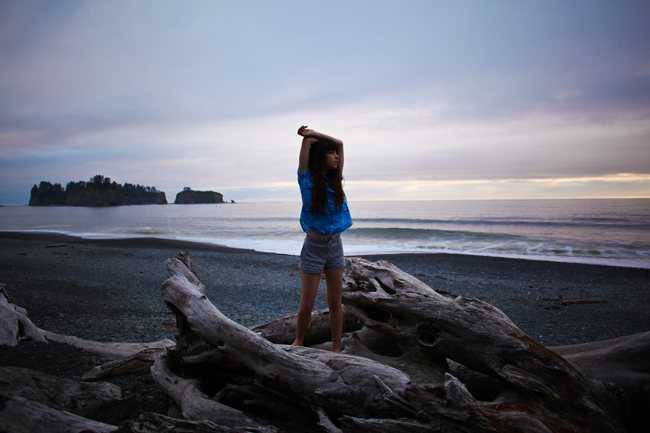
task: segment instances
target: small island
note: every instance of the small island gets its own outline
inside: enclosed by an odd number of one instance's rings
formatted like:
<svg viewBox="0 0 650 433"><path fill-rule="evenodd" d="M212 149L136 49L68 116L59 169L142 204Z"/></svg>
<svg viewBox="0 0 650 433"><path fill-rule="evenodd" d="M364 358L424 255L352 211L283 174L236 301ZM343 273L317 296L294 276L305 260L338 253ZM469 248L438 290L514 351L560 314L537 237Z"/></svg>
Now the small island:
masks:
<svg viewBox="0 0 650 433"><path fill-rule="evenodd" d="M123 185L119 184L107 177L100 175L95 175L88 181L69 182L64 190L61 184L41 181L39 185L34 185L31 190L29 206L71 206L94 207L152 204L167 204L165 193L149 186L135 185L127 183Z"/></svg>
<svg viewBox="0 0 650 433"><path fill-rule="evenodd" d="M189 187L185 187L182 191L177 194L174 204L201 204L224 203L223 196L222 194L217 192L211 191L194 191Z"/></svg>

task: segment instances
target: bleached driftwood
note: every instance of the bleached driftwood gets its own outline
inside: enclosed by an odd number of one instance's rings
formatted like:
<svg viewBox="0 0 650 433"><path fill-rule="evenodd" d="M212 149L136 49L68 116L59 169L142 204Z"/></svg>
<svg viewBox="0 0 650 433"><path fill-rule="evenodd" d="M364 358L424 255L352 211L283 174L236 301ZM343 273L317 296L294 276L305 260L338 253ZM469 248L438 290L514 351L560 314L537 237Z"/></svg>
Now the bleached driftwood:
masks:
<svg viewBox="0 0 650 433"><path fill-rule="evenodd" d="M120 427L120 432L129 433L247 433L243 430L230 428L231 427L220 426L210 421L205 420L201 421L182 420L158 414L144 412L137 419L128 421Z"/></svg>
<svg viewBox="0 0 650 433"><path fill-rule="evenodd" d="M15 346L21 338L29 338L39 342L46 342L41 331L35 326L27 316L27 311L23 308L17 306L9 302L9 297L4 287L4 283L0 288L0 345Z"/></svg>
<svg viewBox="0 0 650 433"><path fill-rule="evenodd" d="M629 403L629 419L631 424L640 425L647 425L649 419L648 408L650 408L650 332L638 334L602 341L569 346L553 347L549 349L578 366L584 373L601 380L613 383L624 391Z"/></svg>
<svg viewBox="0 0 650 433"><path fill-rule="evenodd" d="M584 373L603 382L611 382L625 392L629 406L629 414L627 418L630 423L642 424L648 421L647 407L650 407L650 332L638 334L602 341L573 345L549 347L549 349L574 364ZM413 365L411 361L402 357L401 351L392 340L385 339L382 334L371 330L363 330L343 339L342 344L345 352L370 357L391 365L400 365L405 368L417 371L417 364ZM449 359L449 371L460 379L478 400L493 401L504 389L504 384L496 378L470 369ZM355 340L359 340L361 345L356 344Z"/></svg>
<svg viewBox="0 0 650 433"><path fill-rule="evenodd" d="M251 329L262 337L276 344L291 344L294 340L296 336L296 313L276 320L252 327ZM329 322L329 309L324 309L312 312L310 323L304 338L304 345L309 346L330 341L332 340ZM343 332L353 332L363 328L355 315L350 312L347 308L343 307Z"/></svg>
<svg viewBox="0 0 650 433"><path fill-rule="evenodd" d="M51 408L42 404L19 397L12 397L0 396L0 425L3 431L14 433L78 433L82 432L107 433L116 431L117 427L84 418L68 412Z"/></svg>
<svg viewBox="0 0 650 433"><path fill-rule="evenodd" d="M279 344L291 344L295 338L296 330L296 313L262 324L254 326L251 330L272 343ZM225 365L232 364L232 361L217 349L201 340L195 340L194 345L178 348L183 353L182 362L186 364L202 364ZM304 346L312 346L320 344L331 345L331 334L329 320L329 311L325 309L313 312L304 342ZM343 333L358 331L362 326L354 315L344 307L343 310L344 314ZM180 331L181 341L185 342L186 333L182 331L184 324L177 325ZM192 356L188 353L197 353Z"/></svg>
<svg viewBox="0 0 650 433"><path fill-rule="evenodd" d="M150 370L154 363L155 358L160 352L166 350L163 348L150 348L117 360L111 361L95 367L91 370L82 376L82 381L86 381L90 382L94 381L103 380L113 377L130 374L149 374Z"/></svg>
<svg viewBox="0 0 650 433"><path fill-rule="evenodd" d="M341 429L336 426L330 419L326 412L320 407L315 406L311 408L317 415L319 419L318 425L324 432L329 433L342 433Z"/></svg>
<svg viewBox="0 0 650 433"><path fill-rule="evenodd" d="M100 342L82 339L77 337L58 334L43 330L41 330L43 334L48 340L67 344L102 356L110 360L118 360L149 349L163 349L175 346L174 342L168 339L163 339L155 342L145 343L126 343Z"/></svg>
<svg viewBox="0 0 650 433"><path fill-rule="evenodd" d="M108 383L95 383L91 384L79 382L69 379L57 377L31 370L17 367L0 367L0 394L11 397L20 397L58 409L67 411L82 416L86 416L92 413L105 403L121 400L121 390L118 386Z"/></svg>
<svg viewBox="0 0 650 433"><path fill-rule="evenodd" d="M532 414L546 425L569 429L606 432L623 431L621 395L613 386L588 377L564 359L536 342L520 330L498 309L477 299L461 297L450 299L438 294L425 284L387 262L372 263L364 260L347 261L343 301L367 326L393 340L405 355L418 359L449 358L473 370L498 378L506 385L504 392L492 403L482 405L482 409L497 410L506 406L515 412ZM487 414L488 420L494 415Z"/></svg>
<svg viewBox="0 0 650 433"><path fill-rule="evenodd" d="M206 342L216 347L234 362L245 366L261 377L273 381L305 399L312 404L329 408L342 413L365 414L370 415L392 410L382 397L385 391L379 383L387 384L391 389L400 392L409 382L408 376L393 368L362 358L335 354L302 347L277 346L248 329L227 318L211 304L205 295L203 285L197 284L198 278L185 264L188 258L180 259L170 259L166 262L169 277L162 285L163 300L183 314L193 332Z"/></svg>
<svg viewBox="0 0 650 433"><path fill-rule="evenodd" d="M8 301L9 297L3 285L0 285L0 344L15 346L21 338L29 338L35 341L46 343L48 339L56 342L68 344L105 357L113 361L97 367L86 374L81 380L98 380L129 373L149 373L155 353L167 347L172 347L176 344L170 340L166 339L150 343L105 343L81 339L76 337L58 334L40 329L34 325L27 316L27 310Z"/></svg>
<svg viewBox="0 0 650 433"><path fill-rule="evenodd" d="M368 327L382 334L398 351L397 357L365 350L360 336L354 337L349 349L369 357L338 354L310 348L276 345L225 317L209 301L187 254L166 261L169 277L162 286L163 298L177 314L183 340L184 354L196 356L207 347L215 348L237 365L244 367L261 380L265 387L280 390L324 410L326 414L339 420L345 432L356 431L449 431L480 432L513 430L539 432L581 431L606 432L623 432L617 389L583 375L571 364L525 335L499 310L478 300L464 298L448 299L386 262L372 263L362 260L348 260L343 301ZM496 377L505 384L505 389L494 402L478 402L459 380L445 372L447 357L476 371ZM416 366L426 367L418 375Z"/></svg>
<svg viewBox="0 0 650 433"><path fill-rule="evenodd" d="M565 305L579 304L594 303L609 303L608 301L601 299L588 298L584 298L574 299L566 298L562 295L560 295L559 298L562 304Z"/></svg>
<svg viewBox="0 0 650 433"><path fill-rule="evenodd" d="M185 419L198 421L205 420L211 421L227 427L239 428L247 431L252 428L261 433L269 432L276 432L275 428L262 426L260 422L249 417L240 411L220 403L211 399L200 390L202 386L200 379L186 379L175 375L169 368L169 358L167 354L159 354L151 370L151 374L158 385L180 408L182 415Z"/></svg>

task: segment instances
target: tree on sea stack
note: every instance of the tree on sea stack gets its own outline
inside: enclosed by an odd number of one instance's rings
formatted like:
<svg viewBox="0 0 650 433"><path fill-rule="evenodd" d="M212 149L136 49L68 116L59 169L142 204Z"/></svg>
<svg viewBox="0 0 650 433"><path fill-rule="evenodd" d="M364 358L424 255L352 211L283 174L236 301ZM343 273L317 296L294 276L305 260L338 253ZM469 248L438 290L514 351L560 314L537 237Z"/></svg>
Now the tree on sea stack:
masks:
<svg viewBox="0 0 650 433"><path fill-rule="evenodd" d="M586 376L572 364L527 336L498 309L475 298L447 298L389 263L350 259L346 263L343 303L369 329L356 332L344 339L343 354L313 348L274 344L273 332L265 331L265 338L227 318L208 299L187 252L166 262L168 278L162 285L163 299L176 314L179 333L176 347L162 352L155 360L152 372L154 379L172 401L170 413L189 420L209 420L217 424L246 431L277 431L273 419L296 408L311 409L325 431L338 432L624 432L622 392L612 385ZM479 375L489 375L501 385L489 401L477 400L449 366L461 365Z"/></svg>

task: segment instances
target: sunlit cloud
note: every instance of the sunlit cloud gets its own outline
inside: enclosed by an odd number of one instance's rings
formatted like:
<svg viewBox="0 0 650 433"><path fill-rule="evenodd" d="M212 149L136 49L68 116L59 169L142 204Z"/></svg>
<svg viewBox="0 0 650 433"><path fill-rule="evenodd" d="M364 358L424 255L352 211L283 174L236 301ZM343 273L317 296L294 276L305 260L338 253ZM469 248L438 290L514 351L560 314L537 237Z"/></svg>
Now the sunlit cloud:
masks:
<svg viewBox="0 0 650 433"><path fill-rule="evenodd" d="M650 197L650 175L620 174L611 176L571 178L539 179L458 180L408 182L374 181L347 182L345 186L349 198L377 200L466 200L489 199L532 199L555 198L610 198L614 197L641 198Z"/></svg>

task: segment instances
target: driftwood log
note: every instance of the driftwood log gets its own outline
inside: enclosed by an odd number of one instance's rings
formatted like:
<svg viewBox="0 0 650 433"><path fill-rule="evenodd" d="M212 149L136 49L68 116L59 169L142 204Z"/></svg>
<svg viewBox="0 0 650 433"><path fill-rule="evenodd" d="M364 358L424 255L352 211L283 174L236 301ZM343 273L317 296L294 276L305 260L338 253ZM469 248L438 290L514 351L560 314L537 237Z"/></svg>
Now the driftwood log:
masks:
<svg viewBox="0 0 650 433"><path fill-rule="evenodd" d="M15 346L20 339L26 338L45 343L45 339L41 331L27 318L27 311L23 308L17 306L10 302L10 298L5 289L4 284L0 284L0 345Z"/></svg>
<svg viewBox="0 0 650 433"><path fill-rule="evenodd" d="M144 343L127 343L105 342L100 342L82 339L77 337L58 334L43 330L39 330L47 340L63 343L100 355L110 360L119 360L136 354L143 351L147 351L153 349L163 349L169 347L174 347L175 343L168 339L165 339L154 342Z"/></svg>
<svg viewBox="0 0 650 433"><path fill-rule="evenodd" d="M45 405L19 397L9 397L0 395L0 430L12 433L32 433L36 432L43 433L79 433L83 432L106 433L116 431L117 427L87 419L71 413L51 408Z"/></svg>
<svg viewBox="0 0 650 433"><path fill-rule="evenodd" d="M119 401L121 397L121 391L118 386L108 383L87 383L79 382L69 379L57 377L27 369L15 367L0 367L0 394L10 397L19 397L49 406L55 409L64 410L82 416L86 416L94 412L105 403Z"/></svg>
<svg viewBox="0 0 650 433"><path fill-rule="evenodd" d="M291 344L294 340L296 336L296 313L270 322L252 327L251 330L255 332L260 336L276 344ZM332 338L329 323L329 309L324 309L312 312L309 326L304 338L304 346L310 346L330 342ZM363 326L357 317L347 308L343 305L343 332L351 332L360 330Z"/></svg>
<svg viewBox="0 0 650 433"><path fill-rule="evenodd" d="M151 368L158 353L165 349L162 348L150 348L122 358L99 365L82 376L81 380L90 382L107 379L113 377L130 374L149 374Z"/></svg>
<svg viewBox="0 0 650 433"><path fill-rule="evenodd" d="M507 431L536 432L623 432L623 394L616 386L587 376L571 363L524 334L499 310L477 299L459 297L451 299L437 293L423 283L386 262L373 263L358 259L347 261L343 299L346 306L374 335L364 331L346 337L345 353L339 354L311 348L275 344L224 316L208 299L187 253L166 262L169 277L162 286L163 300L176 312L179 332L177 347L156 358L154 379L177 404L188 419L203 408L207 399L222 400L228 389L238 390L246 403L246 390L240 383L248 383L250 392L270 405L273 401L268 395L314 409L313 419L328 431L359 432L484 432ZM491 401L479 401L458 378L450 373L449 360L464 369L492 378L502 386ZM209 419L219 424L250 429L250 425L232 425L219 407ZM238 380L224 383L223 376L215 379L220 370ZM261 429L272 428L273 418L266 417ZM373 351L372 339L381 341L383 349ZM246 416L252 412L245 403L238 408Z"/></svg>
<svg viewBox="0 0 650 433"><path fill-rule="evenodd" d="M205 420L199 421L183 420L158 414L148 413L144 412L137 419L125 422L115 433L246 433L246 431L218 425L210 421Z"/></svg>

